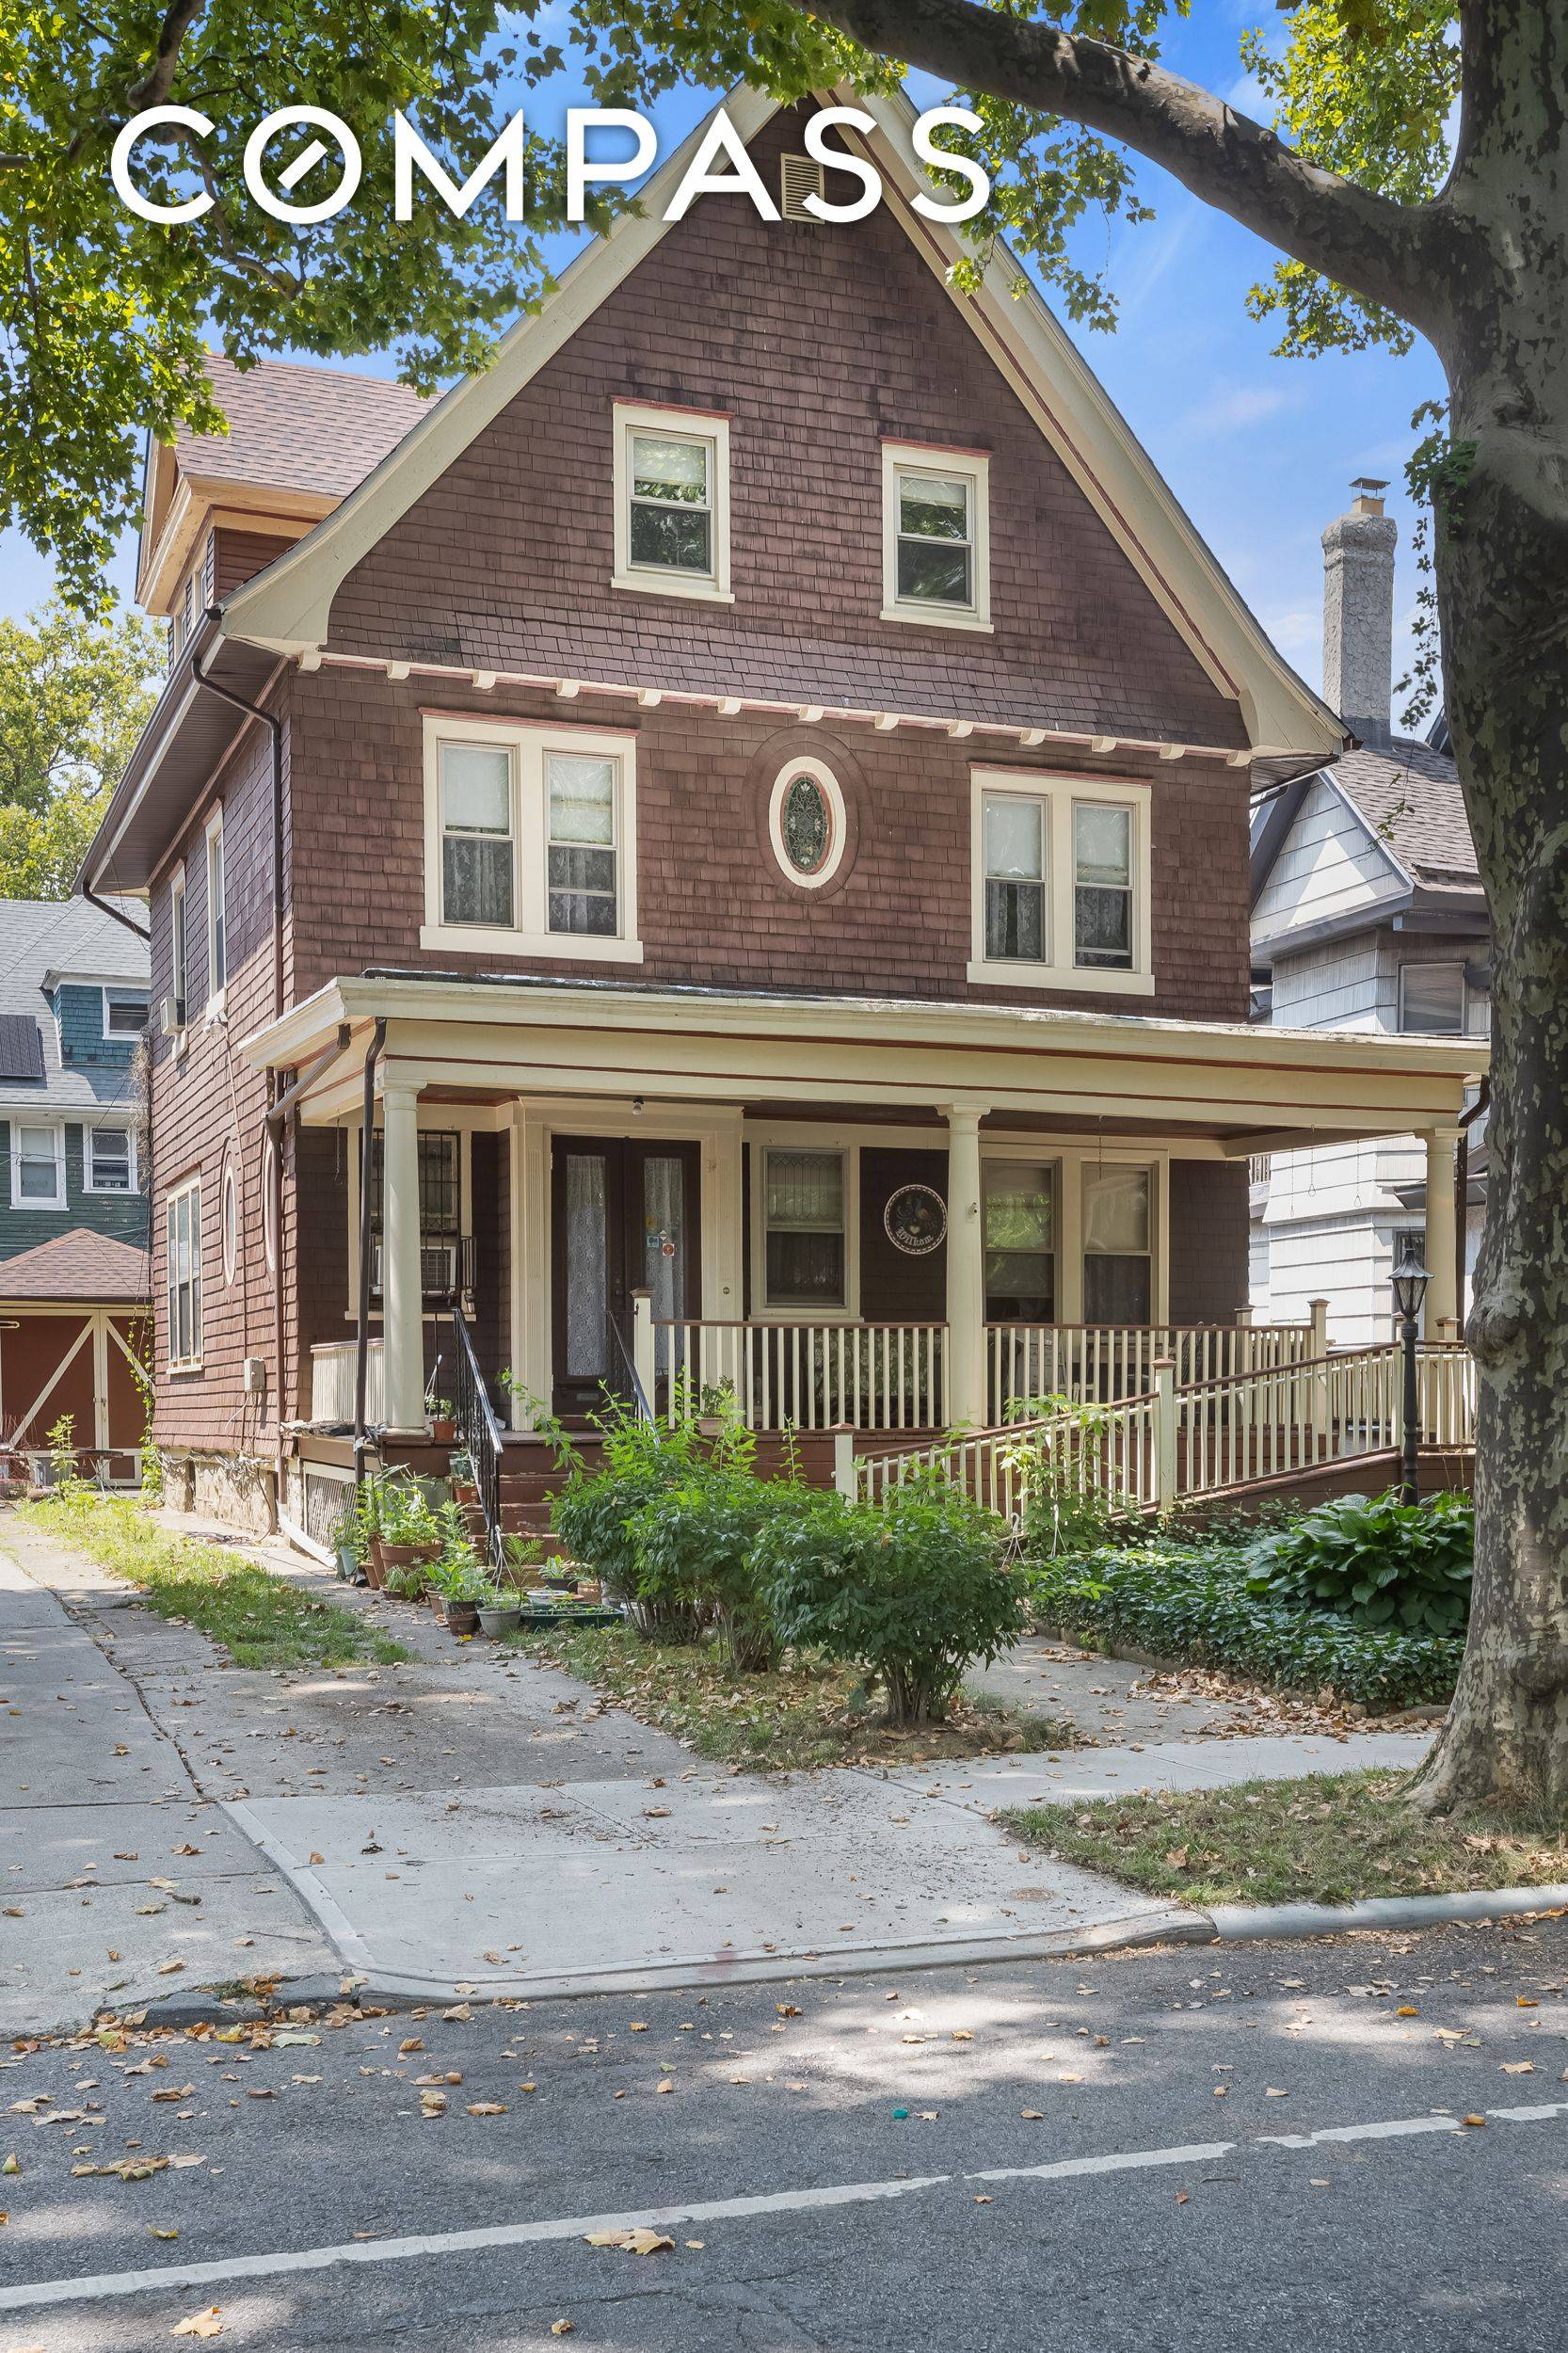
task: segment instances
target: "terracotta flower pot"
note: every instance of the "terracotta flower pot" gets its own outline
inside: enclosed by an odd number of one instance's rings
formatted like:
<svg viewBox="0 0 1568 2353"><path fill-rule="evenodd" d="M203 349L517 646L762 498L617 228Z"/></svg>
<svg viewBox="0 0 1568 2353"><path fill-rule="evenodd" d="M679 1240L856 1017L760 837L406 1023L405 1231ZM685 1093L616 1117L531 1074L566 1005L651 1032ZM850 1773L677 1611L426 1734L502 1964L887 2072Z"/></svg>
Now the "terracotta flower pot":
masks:
<svg viewBox="0 0 1568 2353"><path fill-rule="evenodd" d="M372 1590L380 1591L384 1589L385 1566L379 1540L373 1540L364 1566L367 1583Z"/></svg>
<svg viewBox="0 0 1568 2353"><path fill-rule="evenodd" d="M452 1491L455 1501L462 1508L469 1508L478 1506L479 1498L477 1487L469 1482L454 1481Z"/></svg>
<svg viewBox="0 0 1568 2353"><path fill-rule="evenodd" d="M476 1605L472 1602L454 1600L447 1603L445 1614L447 1626L456 1636L473 1635L479 1628L479 1612Z"/></svg>
<svg viewBox="0 0 1568 2353"><path fill-rule="evenodd" d="M456 1425L453 1420L434 1419L429 1424L430 1441L437 1446L450 1446L456 1442Z"/></svg>
<svg viewBox="0 0 1568 2353"><path fill-rule="evenodd" d="M446 1600L440 1589L433 1585L426 1589L426 1596L433 1613L438 1619L444 1622L446 1613Z"/></svg>

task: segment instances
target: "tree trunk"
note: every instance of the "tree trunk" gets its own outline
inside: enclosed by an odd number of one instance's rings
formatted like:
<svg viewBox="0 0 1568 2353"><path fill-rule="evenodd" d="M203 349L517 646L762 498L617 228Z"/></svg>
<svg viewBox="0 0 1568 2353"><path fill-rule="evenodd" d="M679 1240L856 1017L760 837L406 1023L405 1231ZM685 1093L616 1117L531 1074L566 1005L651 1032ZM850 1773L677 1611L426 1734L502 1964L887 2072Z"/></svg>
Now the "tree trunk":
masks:
<svg viewBox="0 0 1568 2353"><path fill-rule="evenodd" d="M1469 1640L1455 1698L1435 1752L1416 1787L1416 1803L1435 1813L1474 1806L1499 1813L1568 1805L1568 386L1562 382L1562 323L1568 312L1560 246L1556 270L1535 264L1527 296L1535 331L1508 334L1495 306L1479 364L1452 366L1457 475L1436 498L1438 582L1448 715L1494 928L1493 1051L1486 1225L1467 1337L1480 1364L1475 1578Z"/></svg>

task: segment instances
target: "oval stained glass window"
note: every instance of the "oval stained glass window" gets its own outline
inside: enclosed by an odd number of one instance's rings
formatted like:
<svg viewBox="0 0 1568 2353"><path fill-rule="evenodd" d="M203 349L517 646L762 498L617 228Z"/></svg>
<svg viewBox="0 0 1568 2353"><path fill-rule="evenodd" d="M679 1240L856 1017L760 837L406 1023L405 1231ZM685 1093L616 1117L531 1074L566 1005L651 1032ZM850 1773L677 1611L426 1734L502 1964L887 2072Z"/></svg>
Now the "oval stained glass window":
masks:
<svg viewBox="0 0 1568 2353"><path fill-rule="evenodd" d="M832 816L826 793L817 778L804 772L793 776L786 786L779 813L779 830L785 854L791 865L803 876L819 873L829 854L832 838Z"/></svg>

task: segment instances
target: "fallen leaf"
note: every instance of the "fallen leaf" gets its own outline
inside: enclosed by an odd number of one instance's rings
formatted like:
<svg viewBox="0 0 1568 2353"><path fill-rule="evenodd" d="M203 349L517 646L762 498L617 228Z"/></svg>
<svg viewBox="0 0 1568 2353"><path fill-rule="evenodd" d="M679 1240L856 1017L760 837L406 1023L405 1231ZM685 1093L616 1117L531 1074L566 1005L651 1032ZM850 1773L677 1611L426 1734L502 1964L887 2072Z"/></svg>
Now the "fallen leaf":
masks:
<svg viewBox="0 0 1568 2353"><path fill-rule="evenodd" d="M1270 2099L1289 2097L1289 2093L1287 2089L1272 2088L1266 2088L1265 2097Z"/></svg>
<svg viewBox="0 0 1568 2353"><path fill-rule="evenodd" d="M468 2103L466 2111L470 2116L480 2117L503 2115L508 2112L504 2104L489 2102Z"/></svg>
<svg viewBox="0 0 1568 2353"><path fill-rule="evenodd" d="M972 2201L979 2204L994 2202L991 2196L986 2194L977 2194Z"/></svg>
<svg viewBox="0 0 1568 2353"><path fill-rule="evenodd" d="M1488 2121L1483 2114L1472 2113L1464 2116L1462 2121L1466 2127L1484 2127Z"/></svg>
<svg viewBox="0 0 1568 2353"><path fill-rule="evenodd" d="M666 2078L658 2083L656 2089L657 2093L665 2094L674 2093L675 2086L672 2080Z"/></svg>
<svg viewBox="0 0 1568 2353"><path fill-rule="evenodd" d="M10 2175L20 2175L22 2171L19 2160L13 2152L8 2154L0 2168L0 2174Z"/></svg>
<svg viewBox="0 0 1568 2353"><path fill-rule="evenodd" d="M574 2325L568 2318L561 2317L551 2324L551 2333L555 2336L562 2336L573 2332Z"/></svg>
<svg viewBox="0 0 1568 2353"><path fill-rule="evenodd" d="M1413 2005L1401 2005L1397 2008L1396 2015L1402 2017L1416 2017L1419 2015L1418 2009Z"/></svg>
<svg viewBox="0 0 1568 2353"><path fill-rule="evenodd" d="M178 2325L170 2331L171 2335L206 2339L216 2338L222 2333L221 2308L213 2307L203 2313L193 2314Z"/></svg>
<svg viewBox="0 0 1568 2353"><path fill-rule="evenodd" d="M1185 2190L1179 2190L1175 2197L1175 2202L1179 2205L1188 2201L1190 2193Z"/></svg>
<svg viewBox="0 0 1568 2353"><path fill-rule="evenodd" d="M689 2249L699 2251L705 2249L705 2242L699 2239L690 2239L684 2242L684 2246Z"/></svg>
<svg viewBox="0 0 1568 2353"><path fill-rule="evenodd" d="M173 1959L159 1964L157 1975L169 1975L184 1970L185 1964L184 1959Z"/></svg>
<svg viewBox="0 0 1568 2353"><path fill-rule="evenodd" d="M312 1850L308 1857L309 1864L312 1865L319 1865L325 1864L325 1857L322 1853Z"/></svg>
<svg viewBox="0 0 1568 2353"><path fill-rule="evenodd" d="M614 2249L647 2255L659 2251L674 2251L673 2238L643 2227L630 2230L616 2230L584 2234L586 2243L597 2248Z"/></svg>
<svg viewBox="0 0 1568 2353"><path fill-rule="evenodd" d="M952 2033L952 2039L960 2041L972 2041L974 2039L972 2031L968 2029L954 2029Z"/></svg>
<svg viewBox="0 0 1568 2353"><path fill-rule="evenodd" d="M1040 2111L1026 2110L1018 2112L1022 2121L1044 2121L1044 2113Z"/></svg>

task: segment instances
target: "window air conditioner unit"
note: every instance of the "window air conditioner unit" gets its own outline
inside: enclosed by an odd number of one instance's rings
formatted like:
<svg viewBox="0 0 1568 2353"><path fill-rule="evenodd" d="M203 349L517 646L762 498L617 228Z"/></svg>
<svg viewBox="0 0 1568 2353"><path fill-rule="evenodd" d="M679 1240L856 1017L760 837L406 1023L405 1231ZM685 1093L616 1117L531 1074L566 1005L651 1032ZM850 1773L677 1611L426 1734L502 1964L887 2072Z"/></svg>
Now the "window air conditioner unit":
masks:
<svg viewBox="0 0 1568 2353"><path fill-rule="evenodd" d="M170 995L160 1000L158 1016L160 1033L165 1036L176 1035L184 1026L184 1003L183 999Z"/></svg>
<svg viewBox="0 0 1568 2353"><path fill-rule="evenodd" d="M424 1241L421 1247L421 1291L424 1298L456 1297L458 1286L459 1243ZM373 1244L372 1289L380 1294L384 1288L383 1266L383 1243L378 1238Z"/></svg>

